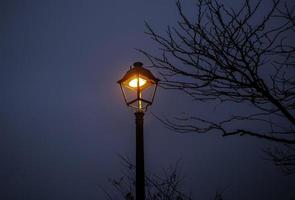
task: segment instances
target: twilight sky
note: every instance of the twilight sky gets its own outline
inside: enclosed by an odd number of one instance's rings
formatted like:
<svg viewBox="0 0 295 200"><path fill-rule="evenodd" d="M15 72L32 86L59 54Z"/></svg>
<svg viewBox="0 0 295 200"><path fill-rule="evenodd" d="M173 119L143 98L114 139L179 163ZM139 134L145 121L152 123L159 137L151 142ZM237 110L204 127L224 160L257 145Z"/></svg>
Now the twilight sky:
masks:
<svg viewBox="0 0 295 200"><path fill-rule="evenodd" d="M154 45L144 33L144 20L160 31L164 31L167 24L174 24L177 17L174 1L170 0L42 0L1 0L0 5L0 193L0 199L7 200L67 200L82 200L107 199L100 187L111 189L108 179L119 177L123 169L118 154L126 155L132 160L135 155L135 133L134 114L124 103L119 87L116 82L136 60L150 66L146 58L134 49L140 48L157 53ZM264 155L260 150L268 144L245 137L223 138L217 134L203 135L173 133L162 126L148 111L145 117L145 137L146 171L161 174L163 170L180 160L181 174L185 177L183 185L184 191L192 192L194 199L213 199L215 192L225 190L224 195L225 199L254 200L266 199L270 200L295 198L295 178L291 176L284 176L269 162L263 159ZM158 115L170 117L189 110L201 116L214 115L218 117L231 112L231 107L217 111L193 102L189 98L179 95L175 92L159 89L154 104L150 110Z"/></svg>

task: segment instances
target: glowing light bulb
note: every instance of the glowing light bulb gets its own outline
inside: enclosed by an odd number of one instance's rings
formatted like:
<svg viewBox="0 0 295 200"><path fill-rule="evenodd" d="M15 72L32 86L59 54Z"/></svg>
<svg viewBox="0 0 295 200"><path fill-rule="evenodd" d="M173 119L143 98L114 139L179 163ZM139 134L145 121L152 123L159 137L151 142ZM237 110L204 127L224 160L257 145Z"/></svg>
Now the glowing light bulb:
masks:
<svg viewBox="0 0 295 200"><path fill-rule="evenodd" d="M137 84L138 80L137 78L132 79L129 83L128 83L130 87L137 88ZM139 88L140 87L146 84L147 81L145 79L139 78Z"/></svg>

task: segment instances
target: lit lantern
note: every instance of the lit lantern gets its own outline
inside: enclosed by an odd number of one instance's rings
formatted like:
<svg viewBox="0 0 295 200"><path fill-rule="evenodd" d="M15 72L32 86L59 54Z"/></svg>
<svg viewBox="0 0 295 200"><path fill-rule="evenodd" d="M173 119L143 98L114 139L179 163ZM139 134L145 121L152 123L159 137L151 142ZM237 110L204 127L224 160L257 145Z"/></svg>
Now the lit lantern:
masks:
<svg viewBox="0 0 295 200"><path fill-rule="evenodd" d="M143 64L139 62L137 62L133 64L133 66L118 82L120 85L127 106L134 108L137 111L143 112L146 111L147 107L151 105L153 102L157 87L157 86L159 79L156 78L150 71L146 69L142 66Z"/></svg>

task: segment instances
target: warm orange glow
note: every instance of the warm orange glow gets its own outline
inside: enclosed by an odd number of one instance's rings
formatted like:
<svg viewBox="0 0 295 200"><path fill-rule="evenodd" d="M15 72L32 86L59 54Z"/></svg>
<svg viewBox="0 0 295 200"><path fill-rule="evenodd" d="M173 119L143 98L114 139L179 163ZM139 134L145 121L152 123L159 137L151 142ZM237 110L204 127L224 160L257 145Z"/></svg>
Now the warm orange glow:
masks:
<svg viewBox="0 0 295 200"><path fill-rule="evenodd" d="M138 78L135 78L133 79L128 83L130 87L135 88L137 88L138 80ZM147 80L140 78L139 79L139 87L141 87L147 83Z"/></svg>

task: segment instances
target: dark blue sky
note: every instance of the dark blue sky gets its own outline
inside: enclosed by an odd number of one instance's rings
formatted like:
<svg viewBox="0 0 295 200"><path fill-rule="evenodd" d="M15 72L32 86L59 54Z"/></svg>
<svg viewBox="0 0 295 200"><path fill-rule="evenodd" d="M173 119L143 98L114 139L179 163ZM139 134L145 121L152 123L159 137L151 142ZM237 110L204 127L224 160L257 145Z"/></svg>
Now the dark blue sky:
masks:
<svg viewBox="0 0 295 200"><path fill-rule="evenodd" d="M71 0L25 0L2 0L0 4L0 131L0 199L23 200L40 199L44 200L63 199L82 200L106 199L99 186L110 188L108 179L121 175L122 168L118 153L134 158L135 140L133 113L124 105L120 90L116 82L126 71L133 62L140 61L149 65L146 59L133 48L140 48L156 52L152 43L144 33L144 21L147 21L160 31L164 30L167 24L173 24L177 18L174 1L168 0L89 0L85 1ZM294 194L295 182L294 177L284 176L269 162L262 159L264 155L260 150L267 144L248 138L223 138L217 135L176 134L164 128L148 111L145 120L146 169L150 172L159 173L181 159L180 167L185 178L184 191L191 191L195 199L212 199L216 191L227 188L224 194L227 199L269 199L287 199ZM162 116L172 116L184 111L194 111L203 117L217 112L207 108L206 104L200 105L173 92L159 89L152 111ZM230 108L219 113L231 113Z"/></svg>

